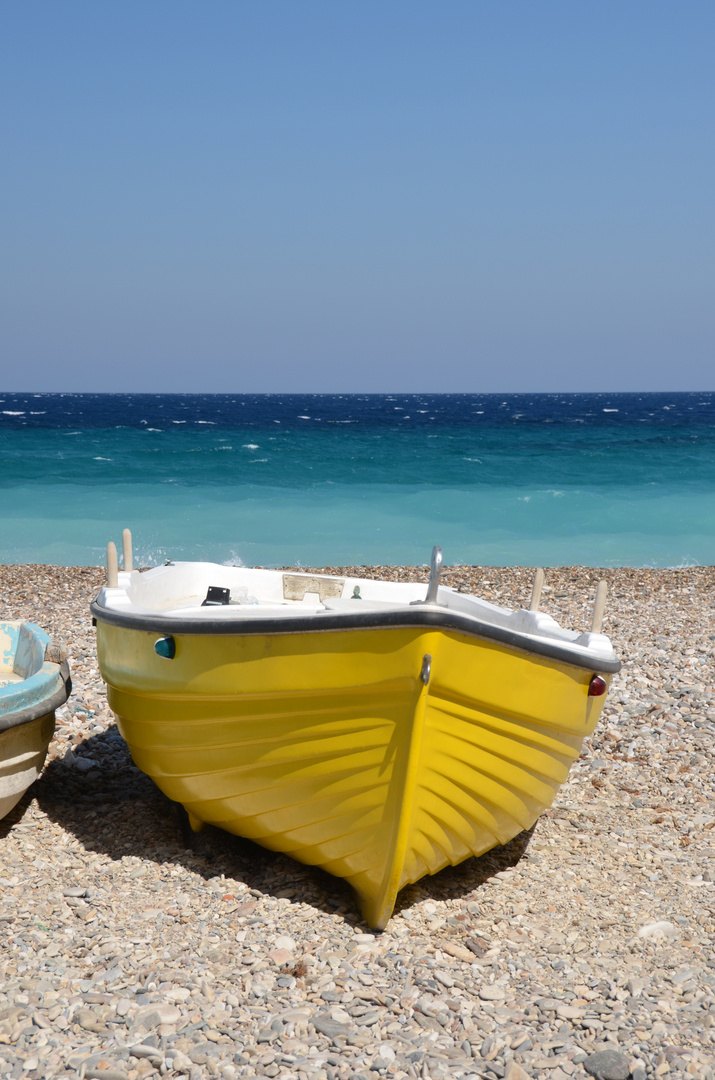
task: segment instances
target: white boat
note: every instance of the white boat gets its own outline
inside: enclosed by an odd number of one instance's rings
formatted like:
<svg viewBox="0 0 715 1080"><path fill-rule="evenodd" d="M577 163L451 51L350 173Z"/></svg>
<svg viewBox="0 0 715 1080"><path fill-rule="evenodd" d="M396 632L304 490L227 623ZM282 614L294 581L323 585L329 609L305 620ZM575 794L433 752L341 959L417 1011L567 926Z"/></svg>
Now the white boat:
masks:
<svg viewBox="0 0 715 1080"><path fill-rule="evenodd" d="M0 621L0 819L6 816L40 774L54 730L56 709L66 702L71 690L70 674L64 651L52 643L48 635L38 626L28 621Z"/></svg>

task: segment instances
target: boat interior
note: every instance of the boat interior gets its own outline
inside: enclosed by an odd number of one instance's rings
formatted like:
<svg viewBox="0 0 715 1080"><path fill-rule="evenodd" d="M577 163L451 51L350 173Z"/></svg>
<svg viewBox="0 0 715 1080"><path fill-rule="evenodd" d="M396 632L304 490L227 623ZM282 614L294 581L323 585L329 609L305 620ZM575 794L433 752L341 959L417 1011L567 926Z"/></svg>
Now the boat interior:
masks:
<svg viewBox="0 0 715 1080"><path fill-rule="evenodd" d="M45 645L27 622L23 621L0 622L0 689L21 682L40 671L44 662Z"/></svg>
<svg viewBox="0 0 715 1080"><path fill-rule="evenodd" d="M603 635L565 630L547 613L537 610L512 610L439 584L405 583L287 571L258 569L197 562L178 562L144 571L119 571L116 588L104 588L97 599L101 606L137 615L148 614L239 622L244 618L262 618L279 619L301 613L395 610L426 604L523 635L565 643L610 654L610 643Z"/></svg>

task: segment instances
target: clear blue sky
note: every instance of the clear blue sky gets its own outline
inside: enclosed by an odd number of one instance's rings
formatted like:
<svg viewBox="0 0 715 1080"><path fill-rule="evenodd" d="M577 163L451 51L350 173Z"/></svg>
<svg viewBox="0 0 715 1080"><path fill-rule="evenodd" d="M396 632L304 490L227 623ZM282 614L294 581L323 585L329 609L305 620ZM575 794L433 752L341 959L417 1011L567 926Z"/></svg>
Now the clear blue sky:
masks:
<svg viewBox="0 0 715 1080"><path fill-rule="evenodd" d="M0 389L180 391L474 391L715 389L715 6L711 0L600 0L584 4L575 0L339 0L127 0L114 4L85 0L0 0Z"/></svg>

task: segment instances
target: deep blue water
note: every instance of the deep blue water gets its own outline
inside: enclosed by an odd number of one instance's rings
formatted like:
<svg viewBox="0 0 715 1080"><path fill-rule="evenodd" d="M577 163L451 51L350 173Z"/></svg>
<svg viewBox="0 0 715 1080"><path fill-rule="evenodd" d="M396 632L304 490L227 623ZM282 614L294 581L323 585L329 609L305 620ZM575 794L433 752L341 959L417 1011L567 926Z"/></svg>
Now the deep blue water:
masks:
<svg viewBox="0 0 715 1080"><path fill-rule="evenodd" d="M171 557L277 565L410 564L427 562L433 543L441 543L446 562L506 565L672 566L715 563L715 393L673 394L441 395L104 395L0 394L0 561L90 565L103 562L107 539L119 541L124 525L133 529L136 563L147 565Z"/></svg>

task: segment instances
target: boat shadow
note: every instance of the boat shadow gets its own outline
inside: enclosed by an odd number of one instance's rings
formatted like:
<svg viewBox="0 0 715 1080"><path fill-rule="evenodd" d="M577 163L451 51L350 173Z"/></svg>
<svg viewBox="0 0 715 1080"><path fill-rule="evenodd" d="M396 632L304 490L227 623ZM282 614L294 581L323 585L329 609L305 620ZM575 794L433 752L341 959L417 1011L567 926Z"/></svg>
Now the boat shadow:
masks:
<svg viewBox="0 0 715 1080"><path fill-rule="evenodd" d="M0 821L0 842L6 838L14 826L23 824L23 819L25 814L30 806L35 793L32 785L28 790L24 792L21 798L18 802Z"/></svg>
<svg viewBox="0 0 715 1080"><path fill-rule="evenodd" d="M256 896L265 895L310 905L326 913L337 914L353 927L365 930L348 883L316 868L209 825L199 835L191 832L184 809L167 798L152 781L134 765L127 745L115 725L82 741L63 757L49 761L42 775L0 825L0 839L20 819L33 796L44 813L89 850L117 861L131 857L163 864L179 865L207 880L226 877L229 891L231 881L241 882ZM402 890L396 903L395 913L428 899L439 901L473 894L496 874L517 863L526 850L532 830L483 855L445 869Z"/></svg>

